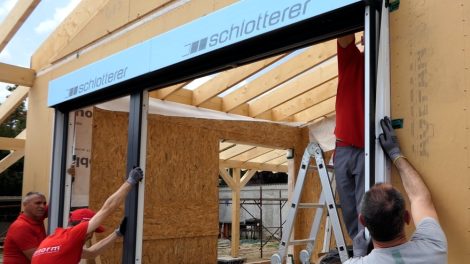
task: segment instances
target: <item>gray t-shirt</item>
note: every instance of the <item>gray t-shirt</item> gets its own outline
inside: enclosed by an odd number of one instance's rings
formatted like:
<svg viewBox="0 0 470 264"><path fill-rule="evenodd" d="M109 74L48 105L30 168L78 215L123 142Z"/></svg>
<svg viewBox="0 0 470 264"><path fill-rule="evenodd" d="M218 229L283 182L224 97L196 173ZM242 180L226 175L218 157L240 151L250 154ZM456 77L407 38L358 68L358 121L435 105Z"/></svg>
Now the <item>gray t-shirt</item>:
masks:
<svg viewBox="0 0 470 264"><path fill-rule="evenodd" d="M367 256L363 257L349 259L345 264L418 264L447 264L447 241L444 233L438 222L434 219L429 217L423 219L417 226L416 231L408 242L394 247L375 249Z"/></svg>

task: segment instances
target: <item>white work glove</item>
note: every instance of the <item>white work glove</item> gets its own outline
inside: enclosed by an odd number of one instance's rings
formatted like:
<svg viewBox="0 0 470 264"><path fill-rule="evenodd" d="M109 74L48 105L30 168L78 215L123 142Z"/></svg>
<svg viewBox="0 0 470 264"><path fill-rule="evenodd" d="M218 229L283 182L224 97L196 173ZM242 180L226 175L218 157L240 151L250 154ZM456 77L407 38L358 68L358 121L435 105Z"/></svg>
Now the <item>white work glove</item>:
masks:
<svg viewBox="0 0 470 264"><path fill-rule="evenodd" d="M367 253L370 241L370 236L368 240L365 235L365 229L363 229L358 232L358 234L354 237L353 242L353 257L362 257L367 255Z"/></svg>

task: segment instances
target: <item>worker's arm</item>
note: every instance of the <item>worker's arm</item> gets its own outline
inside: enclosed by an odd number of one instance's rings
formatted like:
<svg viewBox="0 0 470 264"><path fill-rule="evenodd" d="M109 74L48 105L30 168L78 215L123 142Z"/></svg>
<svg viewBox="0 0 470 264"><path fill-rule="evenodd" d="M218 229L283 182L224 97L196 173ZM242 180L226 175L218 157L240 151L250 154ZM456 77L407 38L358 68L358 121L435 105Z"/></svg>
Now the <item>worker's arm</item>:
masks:
<svg viewBox="0 0 470 264"><path fill-rule="evenodd" d="M431 217L438 220L438 216L433 203L430 192L419 174L409 162L401 153L397 137L393 129L389 118L386 117L380 121L383 132L379 137L382 147L397 168L403 183L403 185L411 203L411 213L415 224L419 223L424 217Z"/></svg>
<svg viewBox="0 0 470 264"><path fill-rule="evenodd" d="M418 173L410 163L404 158L399 158L395 163L402 180L405 190L410 200L411 206L411 212L413 220L416 224L420 222L423 218L427 217L431 217L438 220L438 216L433 203L431 195L428 189L422 179Z"/></svg>
<svg viewBox="0 0 470 264"><path fill-rule="evenodd" d="M355 41L355 37L354 34L350 34L350 35L343 36L338 38L337 40L339 44L342 48L346 48L349 44Z"/></svg>
<svg viewBox="0 0 470 264"><path fill-rule="evenodd" d="M88 248L84 247L81 256L82 259L93 259L95 258L108 248L109 248L112 243L119 238L124 236L127 228L127 219L128 218L124 217L121 222L118 228L112 233L105 238Z"/></svg>
<svg viewBox="0 0 470 264"><path fill-rule="evenodd" d="M27 260L31 260L32 258L33 253L35 252L37 248L29 248L31 249L24 250L22 251L24 255L29 259Z"/></svg>
<svg viewBox="0 0 470 264"><path fill-rule="evenodd" d="M105 238L88 248L84 247L81 256L82 259L93 259L95 258L112 245L114 241L115 241L120 237L114 232L113 232Z"/></svg>
<svg viewBox="0 0 470 264"><path fill-rule="evenodd" d="M134 168L129 174L127 181L121 185L121 187L107 199L101 208L90 220L88 225L87 234L94 232L109 215L122 203L124 199L132 188L132 186L137 184L143 177L143 171L139 168Z"/></svg>

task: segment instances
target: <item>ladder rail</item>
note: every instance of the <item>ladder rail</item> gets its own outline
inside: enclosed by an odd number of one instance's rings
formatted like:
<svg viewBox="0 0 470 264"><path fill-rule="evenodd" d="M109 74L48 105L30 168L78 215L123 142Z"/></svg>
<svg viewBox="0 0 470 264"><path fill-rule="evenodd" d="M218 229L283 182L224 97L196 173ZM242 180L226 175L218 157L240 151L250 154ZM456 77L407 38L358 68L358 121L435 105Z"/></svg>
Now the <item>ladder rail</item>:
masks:
<svg viewBox="0 0 470 264"><path fill-rule="evenodd" d="M327 208L333 229L336 242L340 258L342 262L345 262L349 257L347 250L343 232L342 229L341 224L339 220L339 216L334 197L333 192L326 167L324 163L323 154L321 149L317 144L314 152L315 156L316 163L318 167L320 176L321 183L326 202L327 202Z"/></svg>
<svg viewBox="0 0 470 264"><path fill-rule="evenodd" d="M300 168L291 199L291 204L285 224L285 227L279 247L278 252L271 257L271 264L282 264L286 257L288 248L291 245L306 244L306 249L300 252L300 259L302 264L309 264L311 255L317 243L317 236L319 232L323 215L326 207L328 214L328 228L331 224L335 238L341 262L345 261L349 258L339 217L332 187L333 175L330 179L323 157L323 152L317 143L310 143L306 149L303 156ZM292 234L293 227L297 214L298 208L316 208L314 218L308 239L292 240ZM300 201L306 177L309 169L317 169L322 188L320 195L318 204L310 203L301 204ZM310 166L311 159L315 160L316 166Z"/></svg>
<svg viewBox="0 0 470 264"><path fill-rule="evenodd" d="M296 181L293 194L291 201L291 206L289 209L285 224L286 228L282 236L281 242L279 248L278 253L283 260L286 255L288 247L288 242L292 235L293 224L294 224L299 206L298 205L303 191L303 187L308 169L309 168L310 158L311 157L307 149L304 153L300 167L300 169Z"/></svg>

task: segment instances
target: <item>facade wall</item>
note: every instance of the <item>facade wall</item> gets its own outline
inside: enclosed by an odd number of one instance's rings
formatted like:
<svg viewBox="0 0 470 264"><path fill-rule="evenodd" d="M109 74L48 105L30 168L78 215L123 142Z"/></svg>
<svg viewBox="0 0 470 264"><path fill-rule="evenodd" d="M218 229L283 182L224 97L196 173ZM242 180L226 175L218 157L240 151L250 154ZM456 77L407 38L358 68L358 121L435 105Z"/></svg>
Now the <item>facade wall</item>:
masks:
<svg viewBox="0 0 470 264"><path fill-rule="evenodd" d="M296 147L296 139L301 138L303 133L301 129L265 123L249 122L218 121L201 119L168 117L148 115L148 135L147 142L143 240L143 263L215 263L217 258L217 246L219 215L219 143L221 139L241 140L248 143L265 145L271 142L278 147ZM95 108L93 118L90 202L90 208L99 209L103 202L123 181L126 167L128 114ZM120 259L122 243L116 243L111 251L107 251L101 258L104 263L118 263ZM123 206L108 219L105 226L110 233L117 226L123 213ZM105 237L107 232L98 237ZM246 133L239 134L240 129ZM288 134L288 138L280 137Z"/></svg>
<svg viewBox="0 0 470 264"><path fill-rule="evenodd" d="M470 256L470 231L470 212L469 208L470 194L470 157L469 153L470 133L469 98L470 78L470 43L469 36L470 0L458 1L401 1L400 8L391 14L391 102L392 118L404 118L404 128L397 130L403 152L421 174L431 191L438 214L449 243L449 263L461 263ZM402 185L395 172L392 182L398 186Z"/></svg>

